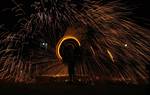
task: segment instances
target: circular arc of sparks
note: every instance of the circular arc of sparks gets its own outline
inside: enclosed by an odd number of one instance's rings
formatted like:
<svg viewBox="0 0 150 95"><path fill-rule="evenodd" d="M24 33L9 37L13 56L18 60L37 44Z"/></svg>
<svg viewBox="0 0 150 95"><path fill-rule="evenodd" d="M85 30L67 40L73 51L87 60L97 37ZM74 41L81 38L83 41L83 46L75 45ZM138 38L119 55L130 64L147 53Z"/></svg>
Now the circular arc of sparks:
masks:
<svg viewBox="0 0 150 95"><path fill-rule="evenodd" d="M74 40L78 43L79 46L81 46L80 42L76 37L72 36L65 36L67 37L63 37L62 40L61 38L56 47L56 55L58 59L62 60L62 57L60 53L60 47L65 40L73 39Z"/></svg>

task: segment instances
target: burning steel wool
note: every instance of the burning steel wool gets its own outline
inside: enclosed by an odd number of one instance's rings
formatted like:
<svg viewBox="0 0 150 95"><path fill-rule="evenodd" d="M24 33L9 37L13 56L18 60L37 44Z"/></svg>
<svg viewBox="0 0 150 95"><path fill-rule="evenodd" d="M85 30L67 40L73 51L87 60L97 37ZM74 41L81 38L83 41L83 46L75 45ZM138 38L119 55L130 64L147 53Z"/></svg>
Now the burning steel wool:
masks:
<svg viewBox="0 0 150 95"><path fill-rule="evenodd" d="M14 7L6 9L11 13L17 18L16 23L13 27L9 28L5 24L0 26L0 79L5 80L19 82L34 82L37 76L44 75L47 71L49 75L59 76L67 74L66 66L63 62L61 51L61 45L66 43L68 45L67 40L72 39L72 43L76 42L76 45L80 46L79 57L81 58L75 59L71 59L76 61L75 68L75 74L78 76L89 76L93 80L99 78L103 80L122 81L127 82L129 81L138 83L142 81L146 82L148 77L148 72L146 66L150 61L150 34L149 30L142 27L136 24L131 20L127 19L126 15L128 15L128 9L124 7L121 3L117 1L111 2L105 2L101 0L59 0L35 0L30 2L30 4L26 5L22 2L12 0ZM6 10L5 9L0 12L4 14Z"/></svg>

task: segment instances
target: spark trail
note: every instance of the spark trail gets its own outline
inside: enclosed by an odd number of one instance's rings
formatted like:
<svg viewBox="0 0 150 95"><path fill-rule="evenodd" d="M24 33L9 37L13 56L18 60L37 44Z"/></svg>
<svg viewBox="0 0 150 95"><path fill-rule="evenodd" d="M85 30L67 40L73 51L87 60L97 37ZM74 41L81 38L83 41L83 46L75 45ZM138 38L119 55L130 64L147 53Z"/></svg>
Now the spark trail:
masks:
<svg viewBox="0 0 150 95"><path fill-rule="evenodd" d="M132 20L125 18L128 13L127 9L124 6L123 8L121 3L117 1L104 3L104 1L88 0L82 0L78 1L72 0L36 0L29 5L31 6L26 6L22 4L17 1L13 1L15 7L10 9L15 15L18 19L16 26L17 29L13 32L11 30L5 29L5 26L1 27L0 36L0 78L3 79L27 82L34 80L36 76L38 76L49 70L55 73L60 71L56 71L51 70L54 64L62 65L62 61L56 56L57 45L60 40L67 35L77 38L79 37L82 51L81 58L83 60L79 60L76 69L77 75L86 75L90 76L94 80L98 75L102 80L109 79L114 80L123 81L127 82L129 80L133 82L140 82L138 80L147 81L148 75L147 71L146 66L150 61L150 35L149 30L142 27L136 24ZM48 48L46 49L43 48L38 44L43 43L48 43ZM69 31L68 33L67 29L72 26L78 32ZM30 8L30 11L26 10Z"/></svg>

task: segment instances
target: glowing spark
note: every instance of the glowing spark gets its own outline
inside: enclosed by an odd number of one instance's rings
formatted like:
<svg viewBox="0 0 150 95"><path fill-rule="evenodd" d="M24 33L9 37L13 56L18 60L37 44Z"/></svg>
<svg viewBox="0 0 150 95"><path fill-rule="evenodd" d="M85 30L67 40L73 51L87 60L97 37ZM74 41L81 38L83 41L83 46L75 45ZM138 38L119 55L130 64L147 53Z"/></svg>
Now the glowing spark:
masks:
<svg viewBox="0 0 150 95"><path fill-rule="evenodd" d="M107 52L109 55L112 61L113 63L114 61L114 59L112 54L108 49Z"/></svg>

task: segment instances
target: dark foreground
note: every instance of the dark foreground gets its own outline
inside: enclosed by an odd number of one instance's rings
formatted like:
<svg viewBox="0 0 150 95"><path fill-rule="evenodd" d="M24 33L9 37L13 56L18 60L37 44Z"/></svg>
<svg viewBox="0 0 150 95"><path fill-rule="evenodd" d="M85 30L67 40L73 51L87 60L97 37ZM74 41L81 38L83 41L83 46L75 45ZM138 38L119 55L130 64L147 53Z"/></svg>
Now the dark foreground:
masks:
<svg viewBox="0 0 150 95"><path fill-rule="evenodd" d="M0 82L0 95L10 94L13 95L49 95L150 95L148 92L148 85L143 84L141 85L128 84L115 82L105 82L95 81L94 83L92 82L79 81L69 82L65 80L54 79L50 79L46 80L40 79L40 82L39 82L32 84L13 83Z"/></svg>

